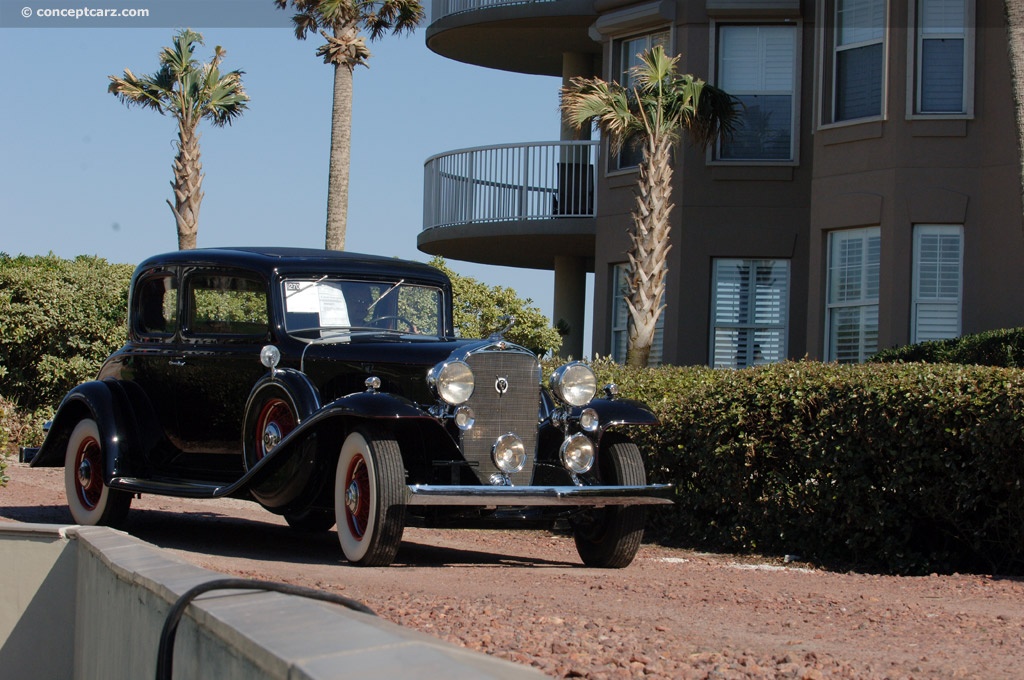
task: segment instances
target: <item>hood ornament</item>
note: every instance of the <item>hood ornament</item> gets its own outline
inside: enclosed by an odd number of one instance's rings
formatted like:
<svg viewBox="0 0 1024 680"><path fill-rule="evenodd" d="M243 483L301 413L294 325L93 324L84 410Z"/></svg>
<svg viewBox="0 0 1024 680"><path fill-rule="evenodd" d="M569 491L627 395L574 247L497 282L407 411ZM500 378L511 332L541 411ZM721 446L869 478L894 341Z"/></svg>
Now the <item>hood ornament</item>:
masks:
<svg viewBox="0 0 1024 680"><path fill-rule="evenodd" d="M489 338L490 341L495 341L499 340L511 329L515 322L515 317L512 315L503 315L498 319L498 323L505 324L491 334Z"/></svg>

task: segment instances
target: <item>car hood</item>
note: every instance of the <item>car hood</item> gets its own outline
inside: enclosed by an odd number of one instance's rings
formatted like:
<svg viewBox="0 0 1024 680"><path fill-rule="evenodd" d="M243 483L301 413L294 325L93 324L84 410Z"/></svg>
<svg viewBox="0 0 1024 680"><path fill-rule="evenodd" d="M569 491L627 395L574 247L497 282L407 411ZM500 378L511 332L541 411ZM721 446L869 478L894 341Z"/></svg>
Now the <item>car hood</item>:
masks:
<svg viewBox="0 0 1024 680"><path fill-rule="evenodd" d="M352 393L366 391L366 378L375 377L381 380L380 391L401 396L420 404L427 404L435 401L427 384L426 376L430 368L450 357L480 343L476 340L434 339L410 342L371 337L353 339L349 342L310 345L305 351L301 368L317 388L324 403Z"/></svg>

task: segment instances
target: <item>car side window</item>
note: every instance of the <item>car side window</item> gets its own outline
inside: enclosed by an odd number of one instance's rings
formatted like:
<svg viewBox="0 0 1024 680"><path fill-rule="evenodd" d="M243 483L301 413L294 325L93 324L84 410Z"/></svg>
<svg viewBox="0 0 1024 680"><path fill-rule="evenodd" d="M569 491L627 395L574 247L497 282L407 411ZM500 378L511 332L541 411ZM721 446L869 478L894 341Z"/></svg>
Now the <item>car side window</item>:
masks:
<svg viewBox="0 0 1024 680"><path fill-rule="evenodd" d="M178 296L177 279L172 273L152 277L140 283L136 290L137 300L135 323L137 332L144 337L163 338L174 334L177 323Z"/></svg>
<svg viewBox="0 0 1024 680"><path fill-rule="evenodd" d="M192 335L241 336L265 336L269 329L266 286L262 281L252 278L228 275L193 275L187 279L190 318L188 328Z"/></svg>

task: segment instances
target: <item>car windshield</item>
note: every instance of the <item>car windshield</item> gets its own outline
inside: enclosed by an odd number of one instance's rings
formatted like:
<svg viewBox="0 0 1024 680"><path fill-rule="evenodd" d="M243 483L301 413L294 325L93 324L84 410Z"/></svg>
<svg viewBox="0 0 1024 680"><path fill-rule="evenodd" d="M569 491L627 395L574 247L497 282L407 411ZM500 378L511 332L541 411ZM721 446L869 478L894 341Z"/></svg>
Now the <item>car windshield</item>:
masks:
<svg viewBox="0 0 1024 680"><path fill-rule="evenodd" d="M409 283L403 279L384 281L346 280L324 276L313 278L288 278L283 281L283 296L285 307L285 325L288 333L305 340L347 341L357 336L422 336L437 337L442 334L442 292L439 288Z"/></svg>

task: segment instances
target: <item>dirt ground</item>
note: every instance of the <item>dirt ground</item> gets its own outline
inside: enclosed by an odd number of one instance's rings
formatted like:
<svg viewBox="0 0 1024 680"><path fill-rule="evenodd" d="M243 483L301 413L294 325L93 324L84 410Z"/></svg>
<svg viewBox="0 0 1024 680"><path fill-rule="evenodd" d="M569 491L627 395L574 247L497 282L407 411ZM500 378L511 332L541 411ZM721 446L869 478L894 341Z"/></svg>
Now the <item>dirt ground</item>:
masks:
<svg viewBox="0 0 1024 680"><path fill-rule="evenodd" d="M388 568L353 568L344 563L334 532L301 537L257 505L237 500L200 501L149 496L134 501L126 531L220 573L305 585L363 600L382 617L457 644L534 667L556 678L998 678L1024 678L1024 581L988 575L959 575L912 578L820 571L800 564L702 553L644 545L635 563L624 570L606 571L582 567L570 537L537 531L488 531L407 529L396 563ZM0 521L72 523L63 496L63 469L33 469L19 463L9 464L10 484L0 490Z"/></svg>

